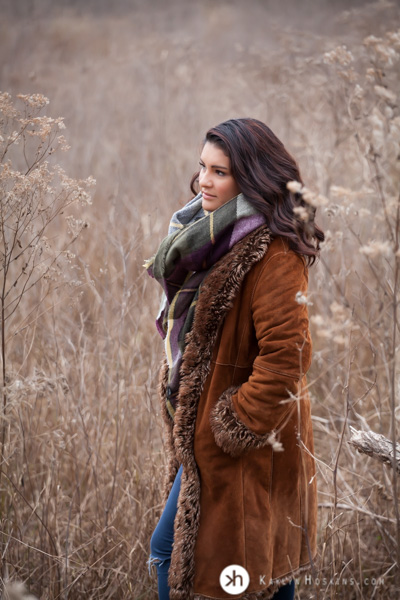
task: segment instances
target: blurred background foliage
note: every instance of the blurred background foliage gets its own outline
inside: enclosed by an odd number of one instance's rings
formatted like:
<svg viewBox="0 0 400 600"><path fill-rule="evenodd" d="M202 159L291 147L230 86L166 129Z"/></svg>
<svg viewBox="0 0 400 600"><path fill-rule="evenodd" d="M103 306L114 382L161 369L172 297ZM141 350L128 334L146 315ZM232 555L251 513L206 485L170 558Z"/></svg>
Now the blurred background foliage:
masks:
<svg viewBox="0 0 400 600"><path fill-rule="evenodd" d="M13 94L43 94L51 100L44 113L53 118L64 117L70 152L48 158L52 164L60 163L71 178L96 178L92 206L81 206L75 217L90 224L74 243L74 286L67 294L65 286L53 292L27 328L25 319L34 305L29 297L15 317L16 334L7 339L7 372L9 388L7 462L1 488L3 575L21 579L41 598L156 598L156 582L147 575L149 538L161 511L160 492L164 463L160 417L156 390L162 345L153 323L161 294L142 269L143 260L153 254L166 231L171 213L190 199L189 180L197 168L202 139L208 128L229 118L251 116L267 123L298 161L306 186L330 199L316 214L328 237L320 263L310 270L310 311L315 357L309 378L312 399L320 494L319 561L311 584L303 579L297 585L299 598L394 598L399 593L397 484L388 468L357 456L346 444L349 423L359 428L371 427L390 438L397 435L399 377L396 363L398 290L398 146L399 40L394 34L400 27L400 5L396 2L293 0L114 0L0 0L0 90ZM60 222L54 236L68 235ZM20 169L24 160L14 157Z"/></svg>

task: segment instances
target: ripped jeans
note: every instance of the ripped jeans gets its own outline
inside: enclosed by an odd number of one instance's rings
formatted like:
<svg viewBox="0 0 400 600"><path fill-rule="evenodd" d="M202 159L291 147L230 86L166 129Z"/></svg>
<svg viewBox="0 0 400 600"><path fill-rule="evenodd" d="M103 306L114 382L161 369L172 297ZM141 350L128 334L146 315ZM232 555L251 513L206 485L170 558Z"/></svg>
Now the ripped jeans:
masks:
<svg viewBox="0 0 400 600"><path fill-rule="evenodd" d="M177 503L179 494L182 471L182 464L178 471L174 482L169 494L165 507L158 523L152 535L150 543L150 558L148 562L149 574L152 563L156 566L157 571L159 600L169 600L168 572L171 560L174 529L174 521L177 510Z"/></svg>
<svg viewBox="0 0 400 600"><path fill-rule="evenodd" d="M182 464L178 471L162 514L158 523L152 535L150 543L150 557L148 561L149 573L150 574L151 565L155 565L157 571L159 600L169 600L168 574L171 558L173 542L174 526L174 522L177 509L177 503L179 494L182 471ZM294 600L295 583L293 578L291 582L281 587L274 595L272 600Z"/></svg>

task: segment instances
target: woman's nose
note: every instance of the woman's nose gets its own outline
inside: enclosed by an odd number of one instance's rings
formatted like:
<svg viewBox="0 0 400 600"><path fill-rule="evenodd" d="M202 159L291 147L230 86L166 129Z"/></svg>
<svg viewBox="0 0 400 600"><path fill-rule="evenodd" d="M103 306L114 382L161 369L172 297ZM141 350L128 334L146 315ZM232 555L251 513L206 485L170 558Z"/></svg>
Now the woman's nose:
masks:
<svg viewBox="0 0 400 600"><path fill-rule="evenodd" d="M199 183L203 186L209 186L211 183L210 177L208 171L204 170L203 172L200 172L199 177Z"/></svg>

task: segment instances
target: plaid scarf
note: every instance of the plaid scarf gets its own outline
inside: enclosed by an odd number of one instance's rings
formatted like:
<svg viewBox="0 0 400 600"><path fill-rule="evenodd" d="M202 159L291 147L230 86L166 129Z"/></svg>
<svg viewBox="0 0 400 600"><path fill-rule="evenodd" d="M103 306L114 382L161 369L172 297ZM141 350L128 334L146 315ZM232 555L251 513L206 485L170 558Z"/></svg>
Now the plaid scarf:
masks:
<svg viewBox="0 0 400 600"><path fill-rule="evenodd" d="M163 288L163 295L160 309L156 322L158 330L164 340L169 369L167 392L167 409L172 419L174 418L180 378L179 372L185 347L185 336L191 329L196 304L202 282L215 263L232 248L234 244L258 227L265 223L265 217L245 199L241 193L211 212L202 209L202 195L200 192L182 208L172 215L167 237L163 239L155 256L146 261L144 265L149 275L157 280Z"/></svg>

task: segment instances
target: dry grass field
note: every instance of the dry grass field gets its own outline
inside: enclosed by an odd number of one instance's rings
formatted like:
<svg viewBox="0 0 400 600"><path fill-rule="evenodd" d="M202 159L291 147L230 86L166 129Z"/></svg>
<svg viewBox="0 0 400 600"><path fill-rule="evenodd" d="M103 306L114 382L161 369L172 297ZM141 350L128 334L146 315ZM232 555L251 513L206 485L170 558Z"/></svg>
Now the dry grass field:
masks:
<svg viewBox="0 0 400 600"><path fill-rule="evenodd" d="M170 214L190 198L189 181L196 169L203 135L209 127L232 117L252 116L266 122L298 160L306 186L317 194L318 221L327 234L320 262L310 269L309 309L315 354L308 379L312 403L319 496L318 560L311 575L298 578L296 599L386 600L400 597L400 477L396 470L356 451L349 442L351 429L372 430L399 442L400 396L399 334L400 242L400 7L399 2L250 0L114 0L0 0L0 175L2 390L0 505L1 580L23 581L37 599L156 599L156 581L146 571L150 537L161 511L161 486L165 464L157 386L162 345L153 323L161 294L142 266L167 231ZM17 127L35 132L24 143ZM23 235L14 236L16 224L26 224ZM16 121L11 102L27 121Z"/></svg>

